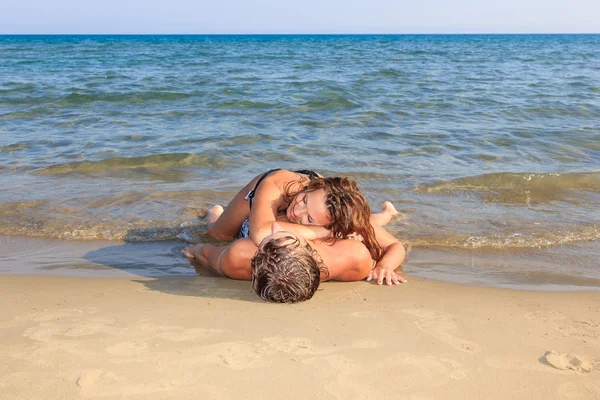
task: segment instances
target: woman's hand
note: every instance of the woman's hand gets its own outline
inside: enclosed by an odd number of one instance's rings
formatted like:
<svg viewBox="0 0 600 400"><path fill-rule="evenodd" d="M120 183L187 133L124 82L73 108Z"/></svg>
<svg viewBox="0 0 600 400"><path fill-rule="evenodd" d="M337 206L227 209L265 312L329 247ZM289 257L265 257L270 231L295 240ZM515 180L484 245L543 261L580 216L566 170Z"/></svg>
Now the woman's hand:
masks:
<svg viewBox="0 0 600 400"><path fill-rule="evenodd" d="M407 281L406 279L399 275L393 270L377 266L371 270L367 278L367 281L372 281L370 280L376 279L378 284L382 285L385 278L386 283L391 286L395 284L406 283Z"/></svg>

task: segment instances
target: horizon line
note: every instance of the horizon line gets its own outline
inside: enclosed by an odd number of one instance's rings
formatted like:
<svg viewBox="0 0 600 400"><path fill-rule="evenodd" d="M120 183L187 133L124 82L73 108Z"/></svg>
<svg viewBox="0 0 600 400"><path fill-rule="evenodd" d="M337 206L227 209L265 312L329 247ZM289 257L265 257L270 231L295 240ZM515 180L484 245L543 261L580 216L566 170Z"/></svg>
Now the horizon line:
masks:
<svg viewBox="0 0 600 400"><path fill-rule="evenodd" d="M503 33L497 32L456 32L450 33L446 32L442 33L416 33L411 33L0 33L0 36L154 36L158 35L167 36L375 36L398 36L403 35L407 36L428 35L599 35L600 32L507 32Z"/></svg>

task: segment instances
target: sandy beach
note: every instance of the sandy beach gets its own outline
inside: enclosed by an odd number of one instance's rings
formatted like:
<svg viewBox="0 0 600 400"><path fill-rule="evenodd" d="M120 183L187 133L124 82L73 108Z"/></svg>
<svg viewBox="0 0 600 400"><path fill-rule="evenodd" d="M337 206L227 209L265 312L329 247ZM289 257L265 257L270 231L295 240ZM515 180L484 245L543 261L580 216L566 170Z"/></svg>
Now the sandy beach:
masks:
<svg viewBox="0 0 600 400"><path fill-rule="evenodd" d="M292 305L267 304L250 292L249 283L215 277L87 278L28 275L1 275L0 280L1 317L0 322L0 398L5 399L65 399L88 398L117 399L211 399L253 398L318 399L578 399L600 399L600 295L596 292L531 292L460 285L413 278L402 287L380 287L365 282L347 283L325 283L310 302Z"/></svg>

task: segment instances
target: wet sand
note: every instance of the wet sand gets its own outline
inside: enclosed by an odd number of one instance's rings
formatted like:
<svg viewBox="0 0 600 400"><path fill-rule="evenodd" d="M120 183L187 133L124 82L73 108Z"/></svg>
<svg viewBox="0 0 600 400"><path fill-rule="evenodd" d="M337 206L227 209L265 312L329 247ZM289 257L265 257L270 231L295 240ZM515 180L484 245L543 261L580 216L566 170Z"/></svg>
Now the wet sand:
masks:
<svg viewBox="0 0 600 400"><path fill-rule="evenodd" d="M363 282L325 284L312 300L294 306L263 303L250 291L248 283L215 277L191 276L144 278L84 278L35 275L1 275L0 280L0 350L0 392L3 398L18 399L100 398L105 399L199 399L264 398L308 399L396 398L401 399L600 399L600 295L596 292L559 293L518 291L443 283L415 278L400 287L381 287Z"/></svg>
<svg viewBox="0 0 600 400"><path fill-rule="evenodd" d="M424 247L413 247L403 266L407 277L416 277L471 285L530 290L561 291L588 290L600 292L600 272L595 254L600 254L600 241L590 241L562 247L534 249L471 249ZM196 276L195 272L180 251L188 245L182 241L129 242L100 240L80 241L0 235L0 273L17 275L36 274L94 278L151 277L170 275ZM218 243L204 235L204 240Z"/></svg>

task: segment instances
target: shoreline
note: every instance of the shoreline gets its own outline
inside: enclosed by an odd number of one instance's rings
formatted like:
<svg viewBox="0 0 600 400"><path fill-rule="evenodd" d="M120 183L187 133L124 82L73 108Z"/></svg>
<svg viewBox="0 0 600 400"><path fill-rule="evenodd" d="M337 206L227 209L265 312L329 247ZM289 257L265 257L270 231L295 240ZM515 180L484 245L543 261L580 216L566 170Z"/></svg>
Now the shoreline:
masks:
<svg viewBox="0 0 600 400"><path fill-rule="evenodd" d="M600 242L588 242L559 248L543 249L471 249L424 247L412 247L403 266L403 273L409 281L416 277L431 280L477 286L555 292L600 291L600 271L595 264L594 254L600 254ZM98 240L82 241L70 241L58 239L0 235L0 275L42 275L96 278L179 276L193 277L197 274L180 252L188 243L175 241L131 242Z"/></svg>
<svg viewBox="0 0 600 400"><path fill-rule="evenodd" d="M567 293L520 291L453 284L414 278L406 286L382 287L362 282L346 283L325 282L311 301L286 306L263 302L249 290L248 283L215 277L174 276L82 279L75 277L35 275L0 275L0 345L5 355L0 362L0 389L9 399L54 398L154 399L251 398L277 397L294 399L383 398L392 394L406 399L507 398L592 400L600 397L600 295L596 292Z"/></svg>

